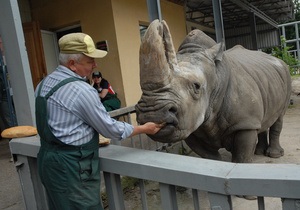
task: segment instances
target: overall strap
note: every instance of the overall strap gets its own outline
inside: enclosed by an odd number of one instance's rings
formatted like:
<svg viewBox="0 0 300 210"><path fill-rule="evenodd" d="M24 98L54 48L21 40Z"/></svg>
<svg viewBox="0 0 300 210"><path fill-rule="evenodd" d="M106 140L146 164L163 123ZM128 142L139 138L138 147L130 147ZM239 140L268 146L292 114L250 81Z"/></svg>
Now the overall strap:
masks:
<svg viewBox="0 0 300 210"><path fill-rule="evenodd" d="M57 90L62 86L70 82L76 81L80 81L81 79L75 77L71 77L63 80L56 85L49 91L45 97L40 96L41 89L43 84L43 80L40 85L36 99L36 104L35 102L36 110L36 121L38 132L40 136L44 141L40 141L43 145L47 143L52 144L64 145L61 141L57 140L57 139L53 134L48 124L47 102L47 99Z"/></svg>
<svg viewBox="0 0 300 210"><path fill-rule="evenodd" d="M42 83L39 85L38 93L37 91L37 96L40 96L40 93L43 85L44 79L40 82Z"/></svg>
<svg viewBox="0 0 300 210"><path fill-rule="evenodd" d="M45 96L46 100L57 90L64 85L70 82L77 81L85 81L82 79L74 77L70 77L70 78L65 79L60 82L51 89Z"/></svg>

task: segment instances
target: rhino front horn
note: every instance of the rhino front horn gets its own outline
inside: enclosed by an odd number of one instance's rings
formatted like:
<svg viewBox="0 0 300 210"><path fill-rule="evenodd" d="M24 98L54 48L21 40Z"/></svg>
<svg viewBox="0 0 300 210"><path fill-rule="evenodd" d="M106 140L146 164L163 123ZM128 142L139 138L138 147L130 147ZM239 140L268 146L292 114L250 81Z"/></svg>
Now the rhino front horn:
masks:
<svg viewBox="0 0 300 210"><path fill-rule="evenodd" d="M149 26L142 40L140 51L140 85L143 90L154 90L169 84L170 75L174 70L178 68L177 63L176 55L170 32L168 27L165 21L154 20Z"/></svg>

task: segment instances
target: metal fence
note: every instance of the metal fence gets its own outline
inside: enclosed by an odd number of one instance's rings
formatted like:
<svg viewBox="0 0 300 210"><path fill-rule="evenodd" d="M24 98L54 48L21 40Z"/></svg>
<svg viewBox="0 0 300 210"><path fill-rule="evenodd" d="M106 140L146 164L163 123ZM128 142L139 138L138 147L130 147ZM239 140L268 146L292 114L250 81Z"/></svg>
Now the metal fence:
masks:
<svg viewBox="0 0 300 210"><path fill-rule="evenodd" d="M111 210L121 210L125 209L123 188L121 182L121 177L126 176L136 178L139 182L139 200L143 210L149 209L145 184L146 180L159 183L160 201L160 209L167 210L175 210L179 209L177 200L178 196L176 192L178 187L183 187L191 190L193 203L193 208L197 210L204 208L200 205L202 201L199 192L206 192L208 201L206 209L220 210L222 209L229 210L234 209L232 200L235 195L253 196L257 196L257 209L265 210L265 197L273 197L281 199L281 203L280 208L287 210L293 210L300 209L300 165L292 164L238 164L204 159L167 153L134 148L112 144L108 146L99 148L101 169L105 179L105 190L108 200L108 208ZM29 210L41 209L43 210L47 209L46 196L37 173L36 157L40 146L38 135L31 137L10 140L10 145L11 151L14 157L21 184L25 206ZM126 108L123 110L111 113L112 117L120 117L127 113L134 113L134 110L128 110L121 114Z"/></svg>
<svg viewBox="0 0 300 210"><path fill-rule="evenodd" d="M279 28L282 36L286 39L285 45L294 46L290 51L294 57L300 60L300 45L299 40L300 42L299 27L300 21L294 21L296 22L292 22L278 25ZM290 31L290 33L285 33L288 31ZM288 35L290 36L287 36Z"/></svg>

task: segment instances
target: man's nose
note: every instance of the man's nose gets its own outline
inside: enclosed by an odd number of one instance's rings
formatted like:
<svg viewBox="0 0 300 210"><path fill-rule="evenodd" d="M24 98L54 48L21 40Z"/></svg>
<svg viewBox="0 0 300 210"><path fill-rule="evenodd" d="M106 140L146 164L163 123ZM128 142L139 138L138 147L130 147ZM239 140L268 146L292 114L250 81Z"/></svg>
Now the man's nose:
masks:
<svg viewBox="0 0 300 210"><path fill-rule="evenodd" d="M93 68L96 68L98 66L96 62L94 60Z"/></svg>

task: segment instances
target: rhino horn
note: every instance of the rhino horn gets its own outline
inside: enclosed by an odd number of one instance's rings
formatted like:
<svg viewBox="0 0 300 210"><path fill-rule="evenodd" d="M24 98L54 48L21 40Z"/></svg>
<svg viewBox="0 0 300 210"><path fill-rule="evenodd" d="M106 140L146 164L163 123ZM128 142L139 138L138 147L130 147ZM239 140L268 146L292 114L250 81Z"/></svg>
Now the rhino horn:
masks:
<svg viewBox="0 0 300 210"><path fill-rule="evenodd" d="M178 69L178 66L174 47L169 29L165 21L154 20L149 26L142 40L140 51L140 85L143 90L150 90L157 89L166 85L169 84L170 77L170 73L174 70Z"/></svg>

